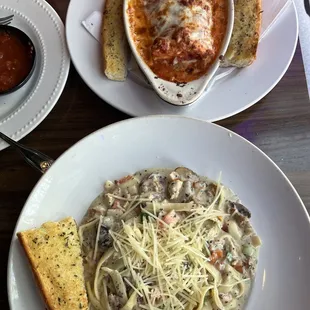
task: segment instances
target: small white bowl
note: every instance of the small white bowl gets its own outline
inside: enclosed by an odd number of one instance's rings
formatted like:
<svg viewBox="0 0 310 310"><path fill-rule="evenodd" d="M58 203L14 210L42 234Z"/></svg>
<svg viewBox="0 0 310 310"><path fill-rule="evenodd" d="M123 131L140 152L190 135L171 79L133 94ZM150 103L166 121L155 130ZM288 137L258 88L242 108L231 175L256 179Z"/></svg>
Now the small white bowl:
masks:
<svg viewBox="0 0 310 310"><path fill-rule="evenodd" d="M166 81L156 76L156 75L145 62L138 51L131 34L129 17L127 13L130 0L124 0L124 6L123 10L125 29L128 41L133 54L139 66L149 81L155 91L164 101L177 106L183 106L188 105L196 101L202 94L217 70L220 64L220 57L217 58L205 75L198 79L184 84ZM229 44L232 33L234 21L234 0L228 0L228 19L226 33L218 56L225 54Z"/></svg>

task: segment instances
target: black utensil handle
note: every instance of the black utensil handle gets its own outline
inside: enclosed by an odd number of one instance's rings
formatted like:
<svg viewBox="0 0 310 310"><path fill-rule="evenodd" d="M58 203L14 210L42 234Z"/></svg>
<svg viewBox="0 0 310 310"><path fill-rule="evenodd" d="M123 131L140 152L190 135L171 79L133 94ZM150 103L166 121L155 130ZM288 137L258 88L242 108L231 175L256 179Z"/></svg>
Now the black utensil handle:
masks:
<svg viewBox="0 0 310 310"><path fill-rule="evenodd" d="M46 155L40 152L24 146L16 142L7 136L0 132L0 138L2 139L19 152L23 157L26 162L31 166L42 173L45 173L52 164L55 161Z"/></svg>
<svg viewBox="0 0 310 310"><path fill-rule="evenodd" d="M309 15L310 18L310 0L304 0L304 4L306 13Z"/></svg>

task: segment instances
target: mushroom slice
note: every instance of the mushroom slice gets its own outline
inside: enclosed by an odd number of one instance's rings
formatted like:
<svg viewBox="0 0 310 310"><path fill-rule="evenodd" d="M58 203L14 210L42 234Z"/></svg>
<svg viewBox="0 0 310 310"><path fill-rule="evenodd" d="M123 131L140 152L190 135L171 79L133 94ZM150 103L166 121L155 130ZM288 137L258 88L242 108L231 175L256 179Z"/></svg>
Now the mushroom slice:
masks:
<svg viewBox="0 0 310 310"><path fill-rule="evenodd" d="M228 201L228 208L232 210L235 209L242 215L248 218L251 218L251 213L245 206L240 203L236 202Z"/></svg>
<svg viewBox="0 0 310 310"><path fill-rule="evenodd" d="M175 169L175 172L179 175L181 180L184 181L197 182L199 181L199 177L196 173L189 169L184 167L179 167Z"/></svg>
<svg viewBox="0 0 310 310"><path fill-rule="evenodd" d="M177 179L169 183L168 187L168 191L170 195L170 199L176 199L178 198L182 188L183 183L182 181Z"/></svg>
<svg viewBox="0 0 310 310"><path fill-rule="evenodd" d="M154 172L144 178L141 182L139 192L140 190L141 197L158 200L163 200L165 196L166 186L166 178L161 174L157 172Z"/></svg>

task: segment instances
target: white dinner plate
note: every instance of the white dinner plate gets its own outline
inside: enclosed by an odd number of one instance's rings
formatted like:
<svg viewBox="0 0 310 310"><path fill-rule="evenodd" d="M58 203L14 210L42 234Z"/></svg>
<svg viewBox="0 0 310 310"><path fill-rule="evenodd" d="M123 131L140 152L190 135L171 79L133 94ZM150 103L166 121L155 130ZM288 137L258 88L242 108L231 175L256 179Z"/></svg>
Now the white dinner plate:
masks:
<svg viewBox="0 0 310 310"><path fill-rule="evenodd" d="M226 118L242 111L254 104L267 94L281 79L290 64L296 48L298 33L297 16L293 2L288 6L263 39L259 44L257 59L250 67L236 71L225 78L216 82L208 93L203 94L201 98L192 105L187 107L175 107L161 100L152 89L143 86L131 75L123 82L110 81L104 75L102 70L101 51L99 43L85 30L81 23L94 11L103 11L104 0L71 0L68 10L66 26L67 41L72 60L79 74L90 88L102 99L116 108L132 116L141 116L159 114L174 114L188 116L210 121L216 121Z"/></svg>
<svg viewBox="0 0 310 310"><path fill-rule="evenodd" d="M183 165L202 175L206 175L216 180L222 171L222 182L233 190L252 213L252 223L263 242L260 253L256 280L246 309L257 310L302 310L309 309L310 288L309 284L310 274L310 232L309 217L303 204L296 191L283 173L264 153L240 136L215 124L183 117L167 116L151 116L153 117L135 118L111 125L96 132L85 138L70 149L58 159L38 183L29 197L22 211L13 235L8 264L8 291L11 310L40 310L44 308L24 253L16 237L16 232L40 226L45 221L56 221L68 216L73 216L79 224L91 201L103 190L104 181L108 179L116 179L144 168L157 167L177 167Z"/></svg>
<svg viewBox="0 0 310 310"><path fill-rule="evenodd" d="M22 88L15 92L4 96L0 96L0 131L17 141L21 139L39 125L52 109L58 100L65 85L68 75L70 64L70 59L66 44L64 26L60 18L51 6L45 0L1 0L0 5L0 16L2 17L14 14L14 18L11 24L25 32L33 42L36 50L36 63L34 72L31 78ZM5 149L8 145L1 140L0 143L0 150Z"/></svg>

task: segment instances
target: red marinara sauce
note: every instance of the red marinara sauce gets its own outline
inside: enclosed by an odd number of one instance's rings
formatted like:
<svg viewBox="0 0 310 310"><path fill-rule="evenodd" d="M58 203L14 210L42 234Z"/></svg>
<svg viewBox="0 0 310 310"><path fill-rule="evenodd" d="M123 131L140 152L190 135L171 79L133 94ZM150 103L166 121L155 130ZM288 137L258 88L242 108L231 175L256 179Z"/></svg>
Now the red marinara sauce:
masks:
<svg viewBox="0 0 310 310"><path fill-rule="evenodd" d="M7 92L14 88L20 84L27 78L31 71L34 64L34 48L32 44L25 34L17 29L12 27L6 28L0 28L0 92Z"/></svg>
<svg viewBox="0 0 310 310"><path fill-rule="evenodd" d="M197 79L205 75L210 67L218 57L226 32L228 20L228 0L130 0L127 13L129 17L131 34L137 49L143 59L153 72L160 78L173 82L186 83Z"/></svg>

